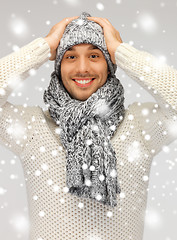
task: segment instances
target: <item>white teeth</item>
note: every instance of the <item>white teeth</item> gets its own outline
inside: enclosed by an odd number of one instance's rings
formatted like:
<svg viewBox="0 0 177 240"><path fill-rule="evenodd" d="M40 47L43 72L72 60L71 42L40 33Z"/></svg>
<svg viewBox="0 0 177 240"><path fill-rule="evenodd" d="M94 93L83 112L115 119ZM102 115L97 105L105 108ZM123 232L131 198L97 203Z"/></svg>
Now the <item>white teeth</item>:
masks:
<svg viewBox="0 0 177 240"><path fill-rule="evenodd" d="M91 82L92 80L93 79L87 80L76 80L75 78L75 81L81 84L85 84Z"/></svg>

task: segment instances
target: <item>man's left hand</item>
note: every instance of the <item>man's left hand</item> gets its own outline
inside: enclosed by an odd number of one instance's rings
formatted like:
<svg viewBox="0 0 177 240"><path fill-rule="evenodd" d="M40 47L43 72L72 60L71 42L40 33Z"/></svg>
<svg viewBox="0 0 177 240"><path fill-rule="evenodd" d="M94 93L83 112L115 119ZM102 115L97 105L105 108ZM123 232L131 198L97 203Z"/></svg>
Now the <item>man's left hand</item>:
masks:
<svg viewBox="0 0 177 240"><path fill-rule="evenodd" d="M111 57L112 62L115 64L116 64L115 57L115 52L117 48L122 42L122 40L119 33L112 25L109 21L109 20L105 18L93 17L88 17L87 16L88 20L94 21L100 25L101 26L102 26L106 43L108 51Z"/></svg>

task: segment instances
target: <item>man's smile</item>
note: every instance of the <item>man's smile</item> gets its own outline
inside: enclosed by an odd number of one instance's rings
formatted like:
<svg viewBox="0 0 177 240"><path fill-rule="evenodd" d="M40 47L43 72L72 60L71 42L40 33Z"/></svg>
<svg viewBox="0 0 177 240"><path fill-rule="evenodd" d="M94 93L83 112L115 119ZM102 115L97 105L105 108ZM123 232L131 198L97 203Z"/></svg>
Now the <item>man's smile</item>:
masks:
<svg viewBox="0 0 177 240"><path fill-rule="evenodd" d="M87 78L77 79L79 78L75 79L77 78L73 79L74 80L76 85L80 87L85 87L83 88L90 86L95 79L96 78L92 78L86 79Z"/></svg>

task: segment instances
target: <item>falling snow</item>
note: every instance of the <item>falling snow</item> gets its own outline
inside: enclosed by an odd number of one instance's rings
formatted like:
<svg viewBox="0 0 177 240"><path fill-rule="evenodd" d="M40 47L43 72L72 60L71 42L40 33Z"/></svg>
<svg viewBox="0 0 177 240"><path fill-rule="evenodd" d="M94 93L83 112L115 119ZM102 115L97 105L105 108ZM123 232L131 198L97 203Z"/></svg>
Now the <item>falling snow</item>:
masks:
<svg viewBox="0 0 177 240"><path fill-rule="evenodd" d="M95 114L101 116L99 117L104 118L107 113L109 113L110 110L109 107L106 102L105 99L101 99L99 100L98 100L94 107L95 108L94 110Z"/></svg>
<svg viewBox="0 0 177 240"><path fill-rule="evenodd" d="M29 226L29 222L28 222L27 218L20 214L12 216L11 215L10 223L13 228L14 228L14 230L19 232L24 233L28 230Z"/></svg>
<svg viewBox="0 0 177 240"><path fill-rule="evenodd" d="M100 2L96 4L97 9L101 11L105 10L104 9L104 5Z"/></svg>
<svg viewBox="0 0 177 240"><path fill-rule="evenodd" d="M140 27L142 31L146 33L151 34L156 32L158 27L158 24L155 18L151 14L147 13L142 13L138 15L138 22Z"/></svg>
<svg viewBox="0 0 177 240"><path fill-rule="evenodd" d="M174 45L175 37L174 33L170 29L173 24L170 24L170 18L164 21L166 12L173 13L171 2L159 1L156 6L158 10L152 4L149 10L139 4L131 8L131 15L124 19L120 13L119 21L116 26L117 15L112 12L111 17L115 27L119 30L123 37L124 31L129 32L129 44L138 48L154 52L158 60L156 66L160 67L171 60L175 63L176 51ZM150 208L146 211L145 219L146 229L150 234L161 232L164 240L174 240L176 236L172 236L173 229L167 232L166 228L176 222L177 212L175 204L171 207L172 199L175 201L177 194L176 177L175 173L177 164L176 151L177 153L177 141L172 145L168 146L164 144L161 154L158 159L152 161L152 174L150 179L147 175L146 169L142 168L142 182L146 183L152 178L152 185L146 190L150 192L148 204L156 207L156 209ZM16 192L16 197L17 201L22 202L22 190L25 186L16 167L20 162L17 157L2 158L7 154L2 152L0 163L0 178L2 175L0 189L0 203L1 217L6 216L8 222L2 224L6 227L10 223L9 228L13 233L14 239L25 239L24 235L28 232L30 224L27 217L23 215L23 203L20 206L21 213L13 214L10 198L11 188ZM38 36L39 29L34 27L29 17L34 18L34 12L31 4L29 8L23 9L23 17L18 10L18 6L14 7L14 12L8 11L6 24L10 34L5 44L10 51L18 52L23 44L22 39L26 43ZM37 104L35 95L34 97L31 89L36 90L37 94L42 94L49 79L45 74L52 71L53 66L46 62L45 67L45 73L41 71L41 75L38 76L38 70L32 68L28 72L29 77L37 79L33 84L32 88L28 90L28 84L19 76L11 76L8 81L8 88L4 88L0 87L0 97L4 97L9 89L16 90L9 94L14 102L19 100L25 108L32 103ZM14 138L17 145L20 145L22 139L27 139L26 131L32 128L32 123L36 123L37 119L31 115L31 123L26 127L19 122L14 122L9 117L7 120L9 124L6 131L10 138ZM125 94L129 95L128 101L134 100L138 97L138 101L148 100L148 96L138 90L125 74L121 74L118 70L118 74L120 73L120 80L124 81L127 88ZM140 154L142 150L142 146L138 138L135 141L128 145L126 151L126 159L131 165L134 163L141 163L142 157ZM44 186L56 196L60 204L68 204L66 199L62 197L58 198L59 190L64 194L68 193L68 187L60 188L60 183L55 181L52 175L45 179ZM41 179L52 170L44 158L37 167L37 164L34 170L28 169L26 173L28 177L32 176L36 179ZM162 132L164 136L168 136L177 137L176 119L174 115L174 119L165 125L166 129ZM129 129L120 136L120 141L123 145L130 135L132 130L137 127L135 123L136 119L134 115L128 114L128 120L132 122ZM104 13L108 20L110 15L106 5L102 2L97 2L92 5L93 9L99 13ZM78 0L63 0L63 7L70 8L71 11L81 6L82 1ZM123 0L115 0L110 3L111 6L121 13L122 7L129 7L128 2ZM50 155L53 160L58 159L59 155L63 152L63 147L58 145L57 149L50 149ZM49 13L48 17L44 16L40 22L46 30L52 25L52 17ZM97 114L104 116L110 109L104 101L97 108ZM142 108L141 113L147 124L150 123L150 112L148 108ZM38 204L41 198L42 188L39 192L35 191L32 196L33 204ZM151 136L148 132L142 131L142 137L147 143L151 141ZM41 219L48 216L41 205L37 213ZM38 160L38 155L32 152L28 160L35 164ZM147 66L143 69L147 74L151 74L151 70L148 65L151 60L150 57L147 61ZM50 1L50 6L54 8L62 3L57 0ZM95 232L90 236L89 240L102 240ZM44 154L47 150L47 145L38 148L39 154ZM78 207L80 212L84 210L86 206L82 202L78 201ZM126 192L120 192L120 199L122 202L126 200ZM109 220L114 217L113 211L107 211L106 215ZM92 131L99 132L98 125L92 125ZM159 120L157 123L159 127L165 127L163 122ZM56 128L55 133L59 135L62 132L61 128ZM92 181L85 179L85 185L90 186ZM145 82L146 76L139 76L140 81ZM82 165L83 170L89 169L86 163ZM17 60L15 67L16 70L21 67ZM32 57L31 53L25 56L28 61ZM158 107L154 106L153 113L158 113ZM86 144L91 145L93 140L87 139ZM99 180L104 181L106 176L100 175ZM121 161L120 166L124 169L126 163ZM40 234L36 239L39 240L45 240ZM176 11L177 8L177 2L173 2L173 6ZM18 108L13 108L14 113L19 114ZM114 178L116 175L116 171L112 170L111 174ZM99 193L96 197L99 202L102 197ZM111 125L110 129L115 132L115 125ZM175 90L173 85L170 90L173 95ZM95 171L95 167L90 165L90 171ZM5 174L7 177L7 185L4 185ZM163 48L165 42L171 43L165 48ZM3 108L0 108L0 117L3 113ZM132 189L131 193L136 195L136 190ZM80 20L77 24L82 25L84 21ZM154 147L149 153L155 153ZM137 197L137 201L141 204L141 199ZM108 141L104 141L105 146L108 145ZM146 154L144 159L148 159L148 154ZM154 75L154 82L158 77ZM128 177L133 177L133 174L129 174ZM25 175L24 181L28 180ZM4 211L9 209L9 213ZM158 11L158 15L154 14ZM147 38L148 34L151 38Z"/></svg>
<svg viewBox="0 0 177 240"><path fill-rule="evenodd" d="M128 161L131 162L137 161L136 162L139 160L141 151L140 144L138 141L135 141L129 145L127 152Z"/></svg>
<svg viewBox="0 0 177 240"><path fill-rule="evenodd" d="M20 37L25 37L28 33L29 30L27 25L24 19L23 19L19 17L15 16L15 14L13 14L12 13L11 18L9 22L9 27L12 33L17 36Z"/></svg>

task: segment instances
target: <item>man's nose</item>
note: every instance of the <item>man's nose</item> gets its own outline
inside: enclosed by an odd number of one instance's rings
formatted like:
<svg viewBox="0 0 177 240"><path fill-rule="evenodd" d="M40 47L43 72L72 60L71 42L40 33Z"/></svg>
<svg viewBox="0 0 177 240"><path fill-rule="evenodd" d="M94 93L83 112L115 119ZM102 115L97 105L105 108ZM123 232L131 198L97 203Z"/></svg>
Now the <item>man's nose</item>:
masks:
<svg viewBox="0 0 177 240"><path fill-rule="evenodd" d="M80 57L78 61L77 62L77 67L76 67L78 72L85 73L83 72L88 72L90 67L90 66L88 58L84 57Z"/></svg>

